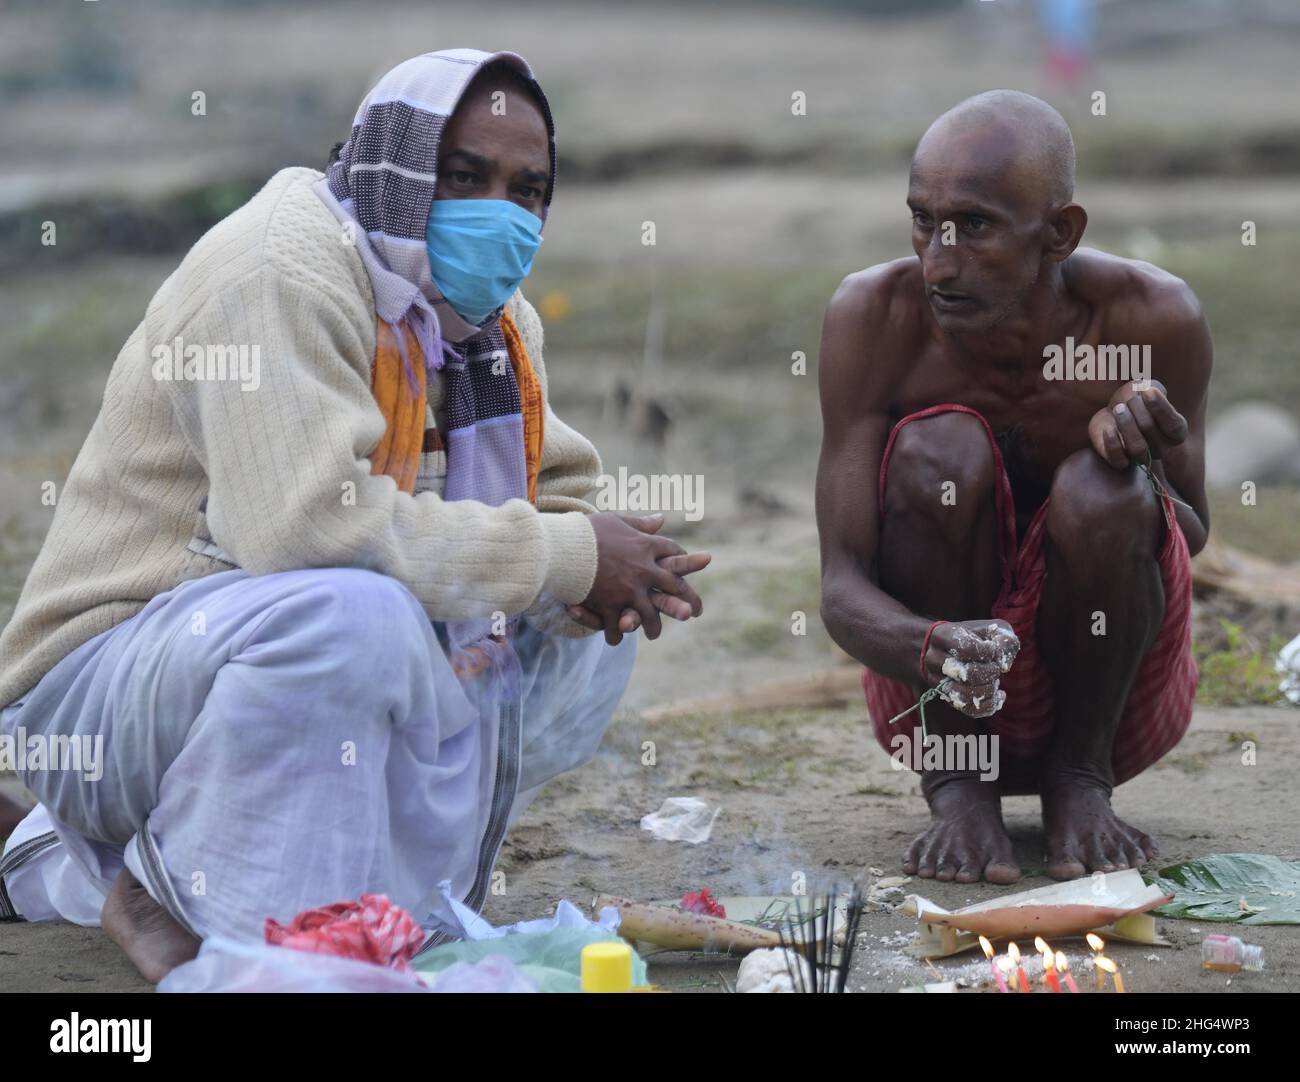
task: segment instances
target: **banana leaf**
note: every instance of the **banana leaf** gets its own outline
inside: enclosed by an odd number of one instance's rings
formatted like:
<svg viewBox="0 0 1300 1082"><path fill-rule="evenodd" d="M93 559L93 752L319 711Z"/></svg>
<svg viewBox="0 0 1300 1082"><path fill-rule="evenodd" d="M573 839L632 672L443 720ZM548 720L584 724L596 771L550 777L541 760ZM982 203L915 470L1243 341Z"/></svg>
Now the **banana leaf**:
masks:
<svg viewBox="0 0 1300 1082"><path fill-rule="evenodd" d="M1161 869L1151 881L1167 893L1175 894L1173 901L1153 911L1164 917L1255 925L1300 924L1300 862L1286 862L1273 855L1235 853L1212 855Z"/></svg>

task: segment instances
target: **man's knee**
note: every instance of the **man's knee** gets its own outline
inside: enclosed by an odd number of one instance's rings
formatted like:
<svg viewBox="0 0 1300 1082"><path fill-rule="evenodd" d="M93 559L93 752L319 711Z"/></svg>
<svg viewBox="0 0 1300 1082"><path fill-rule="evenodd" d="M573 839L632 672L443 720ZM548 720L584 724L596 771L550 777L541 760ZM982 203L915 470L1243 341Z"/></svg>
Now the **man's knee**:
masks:
<svg viewBox="0 0 1300 1082"><path fill-rule="evenodd" d="M253 603L262 611L246 647L275 645L272 653L297 667L306 656L330 661L334 667L371 674L372 683L394 678L412 664L428 666L428 642L433 642L431 625L423 609L407 588L391 577L358 568L321 568L287 572L277 578L273 593Z"/></svg>
<svg viewBox="0 0 1300 1082"><path fill-rule="evenodd" d="M974 517L987 507L994 494L997 477L992 447L985 426L974 415L951 411L908 422L899 429L889 459L885 490L885 517L914 516L965 531Z"/></svg>
<svg viewBox="0 0 1300 1082"><path fill-rule="evenodd" d="M1089 447L1070 455L1058 468L1053 478L1045 527L1054 545L1068 554L1091 555L1102 565L1127 554L1154 556L1162 527L1161 509L1146 473L1135 465L1119 471L1106 463Z"/></svg>
<svg viewBox="0 0 1300 1082"><path fill-rule="evenodd" d="M365 638L388 638L407 629L414 622L427 622L417 600L405 586L393 578L367 570L355 568L331 568L296 572L302 583L294 589L300 596L294 600L309 610L323 630L343 632L349 640L356 641Z"/></svg>

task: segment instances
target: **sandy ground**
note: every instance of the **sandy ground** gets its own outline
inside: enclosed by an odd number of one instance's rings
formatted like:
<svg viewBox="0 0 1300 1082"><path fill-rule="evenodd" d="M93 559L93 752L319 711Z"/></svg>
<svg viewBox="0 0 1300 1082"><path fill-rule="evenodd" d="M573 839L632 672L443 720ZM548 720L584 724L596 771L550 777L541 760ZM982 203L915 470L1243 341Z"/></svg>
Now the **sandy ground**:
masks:
<svg viewBox="0 0 1300 1082"><path fill-rule="evenodd" d="M803 716L740 717L716 722L711 732L692 733L675 724L647 726L634 711L623 711L597 759L550 786L508 838L499 867L505 872L505 894L490 899L484 915L498 923L544 915L561 896L585 906L598 891L640 898L670 898L707 885L718 895L789 892L794 874L804 873L811 888L869 880L871 866L897 876L900 852L927 820L914 776L894 771L886 754L868 741L862 710L855 706ZM1258 708L1198 709L1190 735L1166 761L1118 791L1115 802L1121 816L1155 834L1169 863L1217 852L1266 852L1297 860L1297 801L1289 766L1300 747L1295 717L1287 711ZM1236 929L1162 918L1157 925L1172 947L1110 946L1131 991L1294 991L1300 978L1300 943L1294 926ZM0 925L0 987L8 991L146 991L150 988L101 931L64 924ZM875 909L865 916L849 984L852 991L891 992L918 982L955 978L980 983L986 971L971 954L934 963L942 978L905 953L917 927L913 918ZM653 840L637 823L668 796L690 794L723 806L709 841L699 846ZM738 961L720 956L673 954L650 959L652 980L680 991L722 991L724 977L733 981ZM1213 974L1199 968L1199 942L1211 931L1229 931L1265 948L1266 967L1263 973ZM1025 797L1007 800L1006 818L1025 877L1022 888L1046 885L1037 803ZM1010 892L1011 888L912 881L906 886L949 909ZM1259 737L1259 765L1242 767L1231 734L1249 730ZM658 765L641 767L641 741L656 740ZM1061 942L1084 975L1082 944Z"/></svg>
<svg viewBox="0 0 1300 1082"><path fill-rule="evenodd" d="M870 881L870 867L898 876L900 853L928 819L913 775L893 771L889 758L866 737L864 712L855 704L844 709L810 715L734 718L696 735L645 726L632 714L621 722L598 760L553 786L508 842L503 855L509 894L492 900L486 911L493 920L521 919L562 893L582 902L596 890L640 898L671 898L707 885L718 895L788 893L797 872L825 890L831 882ZM1154 834L1168 863L1217 852L1271 852L1296 860L1295 801L1288 768L1300 738L1293 714L1265 709L1198 709L1190 734L1169 759L1116 793L1118 814ZM1231 981L1198 968L1201 934L1224 929L1163 919L1158 926L1173 948L1113 946L1133 991L1291 990L1299 974L1295 927L1250 928L1243 937L1265 946L1267 969ZM888 991L938 977L904 953L917 927L913 918L875 910L866 918L850 985L855 991ZM723 807L710 841L697 847L654 840L638 828L638 819L670 795L696 795ZM1025 878L1021 889L1046 885L1037 800L1023 796L1006 801L1005 816ZM719 974L734 975L735 962L674 954L651 966L653 978L680 990L720 990ZM1010 892L1011 888L913 881L905 886L950 909ZM1259 735L1260 765L1243 768L1232 734L1245 730ZM935 964L946 978L983 976L966 955ZM643 739L658 740L658 767L640 767L639 749Z"/></svg>

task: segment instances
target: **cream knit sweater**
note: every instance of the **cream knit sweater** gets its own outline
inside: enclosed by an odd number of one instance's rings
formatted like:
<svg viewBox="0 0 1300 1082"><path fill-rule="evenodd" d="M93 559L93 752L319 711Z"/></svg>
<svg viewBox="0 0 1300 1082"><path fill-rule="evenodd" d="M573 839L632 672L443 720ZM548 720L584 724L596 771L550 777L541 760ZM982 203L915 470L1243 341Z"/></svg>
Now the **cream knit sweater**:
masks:
<svg viewBox="0 0 1300 1082"><path fill-rule="evenodd" d="M408 496L387 476L371 476L367 457L381 439L385 423L368 387L377 326L369 280L354 248L342 242L337 220L310 189L320 173L295 167L278 172L252 200L203 236L159 290L110 371L101 410L58 497L54 520L0 642L0 707L19 698L72 649L139 611L153 597L189 579L238 566L253 575L315 567L363 567L397 579L411 590L434 621L530 611L565 635L586 633L556 604L581 602L594 582L598 551L585 497L602 469L594 447L546 407L537 507L517 498L495 508L475 501L444 502L438 488ZM183 344L261 347L256 389L242 389L238 379L156 379L156 347ZM509 304L546 396L540 319L519 293ZM430 410L437 410L443 380L430 377Z"/></svg>

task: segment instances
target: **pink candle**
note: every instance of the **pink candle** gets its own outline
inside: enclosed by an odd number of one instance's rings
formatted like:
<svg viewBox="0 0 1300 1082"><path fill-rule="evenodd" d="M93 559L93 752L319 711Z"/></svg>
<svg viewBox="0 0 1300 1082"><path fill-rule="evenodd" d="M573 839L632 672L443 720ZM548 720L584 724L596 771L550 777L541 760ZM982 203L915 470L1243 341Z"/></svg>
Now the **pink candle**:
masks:
<svg viewBox="0 0 1300 1082"><path fill-rule="evenodd" d="M1078 992L1077 986L1068 969L1068 960L1063 951L1057 951L1055 957L1056 967L1070 992L1074 994Z"/></svg>
<svg viewBox="0 0 1300 1082"><path fill-rule="evenodd" d="M994 958L994 952L990 941L985 937L981 935L979 939L980 944L989 962L991 971L995 981L1001 993L1007 993L1008 989Z"/></svg>

